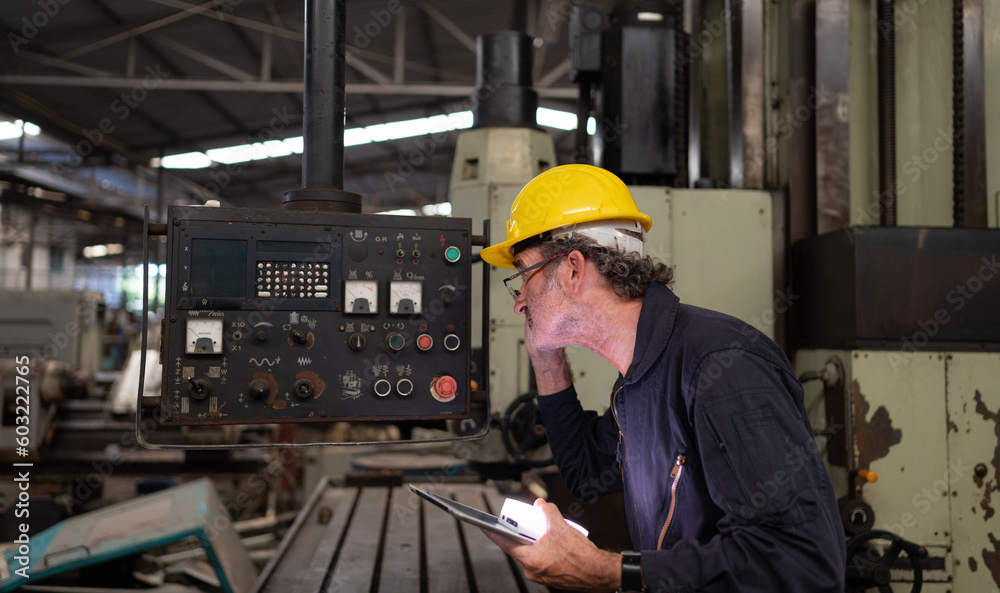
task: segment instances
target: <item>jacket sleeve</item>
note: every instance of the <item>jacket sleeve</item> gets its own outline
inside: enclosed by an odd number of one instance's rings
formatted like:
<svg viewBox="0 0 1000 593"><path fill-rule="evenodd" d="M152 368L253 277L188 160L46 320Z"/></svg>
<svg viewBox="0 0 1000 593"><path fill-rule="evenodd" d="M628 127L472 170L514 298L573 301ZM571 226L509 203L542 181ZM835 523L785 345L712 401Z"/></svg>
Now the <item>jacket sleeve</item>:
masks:
<svg viewBox="0 0 1000 593"><path fill-rule="evenodd" d="M549 444L559 471L570 492L583 501L590 500L622 490L622 478L617 462L618 430L610 409L600 417L594 412L584 411L573 387L554 394L537 397Z"/></svg>
<svg viewBox="0 0 1000 593"><path fill-rule="evenodd" d="M665 550L642 552L642 567L650 591L749 592L843 592L845 567L844 535L831 483L805 411L801 388L786 362L742 350L731 349L706 355L684 390L685 405L693 431L697 458L688 470L702 472L712 504L721 510L715 535L702 541L694 538L682 539ZM678 501L680 513L684 510L683 500Z"/></svg>

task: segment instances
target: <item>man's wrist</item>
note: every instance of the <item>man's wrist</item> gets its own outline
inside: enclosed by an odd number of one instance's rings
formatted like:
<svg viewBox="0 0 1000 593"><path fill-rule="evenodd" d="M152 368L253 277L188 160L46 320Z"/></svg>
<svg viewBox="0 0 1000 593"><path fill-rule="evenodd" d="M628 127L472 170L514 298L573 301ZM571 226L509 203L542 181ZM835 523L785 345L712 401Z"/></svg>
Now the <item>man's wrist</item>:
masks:
<svg viewBox="0 0 1000 593"><path fill-rule="evenodd" d="M635 551L623 551L621 554L621 581L619 591L624 592L646 592L645 585L641 567L641 552Z"/></svg>
<svg viewBox="0 0 1000 593"><path fill-rule="evenodd" d="M550 395L565 390L573 384L572 372L568 361L565 356L564 350L560 349L556 351L543 353L543 356L537 356L532 359L532 366L535 376L538 395L543 396Z"/></svg>

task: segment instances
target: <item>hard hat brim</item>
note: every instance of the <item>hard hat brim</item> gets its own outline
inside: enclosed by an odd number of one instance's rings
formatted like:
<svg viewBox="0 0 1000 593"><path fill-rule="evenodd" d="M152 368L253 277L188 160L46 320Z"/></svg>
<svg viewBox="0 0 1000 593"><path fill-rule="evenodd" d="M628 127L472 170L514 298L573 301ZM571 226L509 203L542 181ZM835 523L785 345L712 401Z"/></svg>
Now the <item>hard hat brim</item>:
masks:
<svg viewBox="0 0 1000 593"><path fill-rule="evenodd" d="M528 239L531 237L516 237L494 245L484 248L480 253L482 260L491 265L504 268L515 268L513 263L514 257L513 249L515 245ZM587 212L573 217L563 226L605 220L608 216L599 212ZM614 218L634 220L639 221L647 232L652 227L652 219L647 215L639 212L635 215L618 215ZM550 229L554 231L558 229Z"/></svg>

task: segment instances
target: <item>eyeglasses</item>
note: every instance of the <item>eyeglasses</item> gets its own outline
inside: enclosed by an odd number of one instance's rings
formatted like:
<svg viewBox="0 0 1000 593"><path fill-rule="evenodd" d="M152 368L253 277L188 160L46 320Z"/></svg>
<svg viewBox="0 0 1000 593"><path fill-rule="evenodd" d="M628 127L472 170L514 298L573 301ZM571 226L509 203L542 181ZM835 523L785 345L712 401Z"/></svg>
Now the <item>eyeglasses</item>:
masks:
<svg viewBox="0 0 1000 593"><path fill-rule="evenodd" d="M511 282L531 271L542 267L556 258L568 255L568 253L561 253L552 256L540 262L528 267L521 271L503 280L503 283L514 300L517 300L521 295L521 290L516 289L509 284ZM521 285L521 289L525 285L530 278L525 278Z"/></svg>

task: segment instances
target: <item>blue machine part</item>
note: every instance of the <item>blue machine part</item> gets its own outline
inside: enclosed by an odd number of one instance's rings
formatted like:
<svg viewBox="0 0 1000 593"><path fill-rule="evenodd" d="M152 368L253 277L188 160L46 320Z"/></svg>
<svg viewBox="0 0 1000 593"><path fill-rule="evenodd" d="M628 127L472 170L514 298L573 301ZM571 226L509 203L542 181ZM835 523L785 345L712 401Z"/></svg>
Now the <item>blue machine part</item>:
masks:
<svg viewBox="0 0 1000 593"><path fill-rule="evenodd" d="M256 571L234 528L225 507L220 500L211 481L205 477L173 488L70 518L37 534L30 535L27 570L18 571L24 567L20 548L8 549L0 559L0 593L8 592L50 576L134 554L194 536L205 549L207 559L215 570L225 593L245 593L252 586Z"/></svg>

